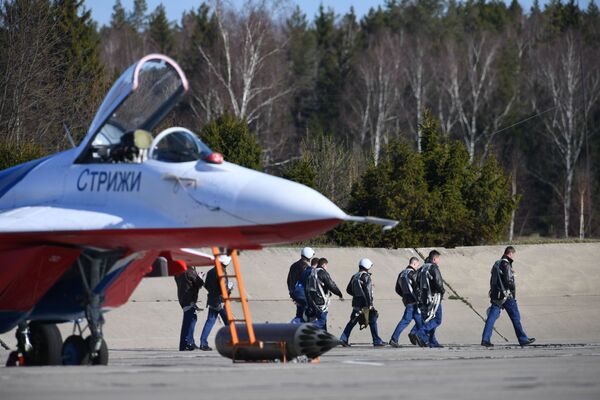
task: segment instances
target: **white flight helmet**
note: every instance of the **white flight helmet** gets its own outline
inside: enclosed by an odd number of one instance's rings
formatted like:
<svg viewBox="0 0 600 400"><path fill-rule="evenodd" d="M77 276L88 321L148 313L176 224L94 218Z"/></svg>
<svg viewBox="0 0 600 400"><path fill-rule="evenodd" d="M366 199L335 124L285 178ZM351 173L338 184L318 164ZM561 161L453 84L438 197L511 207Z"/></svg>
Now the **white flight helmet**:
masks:
<svg viewBox="0 0 600 400"><path fill-rule="evenodd" d="M219 262L220 262L222 266L226 267L227 266L231 263L231 257L226 255L220 255L218 256Z"/></svg>
<svg viewBox="0 0 600 400"><path fill-rule="evenodd" d="M367 270L368 270L373 266L373 262L369 259L368 258L364 258L359 261L359 267L363 268Z"/></svg>
<svg viewBox="0 0 600 400"><path fill-rule="evenodd" d="M304 247L301 252L301 256L305 258L310 260L315 254L315 251L310 247Z"/></svg>

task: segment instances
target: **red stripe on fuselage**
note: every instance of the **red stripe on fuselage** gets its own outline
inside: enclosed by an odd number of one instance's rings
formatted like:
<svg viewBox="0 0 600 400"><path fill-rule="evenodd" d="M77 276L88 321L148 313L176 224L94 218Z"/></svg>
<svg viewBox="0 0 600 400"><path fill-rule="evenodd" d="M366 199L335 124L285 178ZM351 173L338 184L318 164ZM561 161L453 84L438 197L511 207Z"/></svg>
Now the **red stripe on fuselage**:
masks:
<svg viewBox="0 0 600 400"><path fill-rule="evenodd" d="M5 249L30 245L45 244L56 244L109 249L124 248L131 252L147 250L166 250L174 248L185 248L210 247L215 246L240 249L253 249L262 247L269 244L286 243L308 239L329 230L338 225L342 221L335 219L295 222L280 224L227 227L183 228L114 229L78 231L26 232L0 233L0 249Z"/></svg>

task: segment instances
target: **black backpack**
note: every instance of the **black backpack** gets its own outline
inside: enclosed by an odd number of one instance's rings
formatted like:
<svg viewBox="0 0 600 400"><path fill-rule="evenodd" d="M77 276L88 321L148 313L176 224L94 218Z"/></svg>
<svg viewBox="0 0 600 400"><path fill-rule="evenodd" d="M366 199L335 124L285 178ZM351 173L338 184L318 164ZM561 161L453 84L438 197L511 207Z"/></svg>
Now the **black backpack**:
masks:
<svg viewBox="0 0 600 400"><path fill-rule="evenodd" d="M490 289L489 295L492 303L501 306L505 303L507 299L511 297L511 291L505 288L501 277L502 273L500 266L503 260L502 259L495 262L491 270Z"/></svg>
<svg viewBox="0 0 600 400"><path fill-rule="evenodd" d="M402 277L402 272L405 272L403 271L401 272L400 272L397 278L395 288L395 292L401 297L403 297L403 293L401 281Z"/></svg>
<svg viewBox="0 0 600 400"><path fill-rule="evenodd" d="M364 290L361 283L361 278L363 274L368 274L364 271L359 271L352 276L350 280L346 289L346 292L350 295L354 297L365 297Z"/></svg>
<svg viewBox="0 0 600 400"><path fill-rule="evenodd" d="M322 312L327 310L328 306L328 298L325 292L324 283L319 279L318 272L319 268L314 268L308 276L306 280L305 291L307 304L314 309ZM320 304L322 300L325 303Z"/></svg>
<svg viewBox="0 0 600 400"><path fill-rule="evenodd" d="M396 291L403 299L406 297L408 298L406 300L410 302L417 301L417 296L415 292L412 284L410 275L412 271L408 267L399 274L396 284Z"/></svg>
<svg viewBox="0 0 600 400"><path fill-rule="evenodd" d="M419 270L417 274L417 290L418 288L417 298L420 304L426 306L430 304L432 299L431 286L431 281L432 277L429 271L432 265L431 263L425 263Z"/></svg>

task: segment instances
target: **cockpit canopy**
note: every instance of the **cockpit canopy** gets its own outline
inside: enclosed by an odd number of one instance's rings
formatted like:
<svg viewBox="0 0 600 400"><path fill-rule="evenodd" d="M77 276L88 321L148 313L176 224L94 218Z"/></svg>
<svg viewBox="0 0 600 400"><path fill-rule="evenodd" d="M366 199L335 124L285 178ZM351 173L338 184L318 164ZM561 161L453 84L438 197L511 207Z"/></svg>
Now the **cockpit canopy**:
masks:
<svg viewBox="0 0 600 400"><path fill-rule="evenodd" d="M156 135L151 132L175 106L188 89L189 85L181 68L171 58L158 54L152 54L143 58L128 68L115 83L108 93L91 124L84 142L84 148L76 162L83 163L143 162L151 154L154 159L170 162L179 162L196 160L210 156L212 151L191 132L183 128L170 128Z"/></svg>

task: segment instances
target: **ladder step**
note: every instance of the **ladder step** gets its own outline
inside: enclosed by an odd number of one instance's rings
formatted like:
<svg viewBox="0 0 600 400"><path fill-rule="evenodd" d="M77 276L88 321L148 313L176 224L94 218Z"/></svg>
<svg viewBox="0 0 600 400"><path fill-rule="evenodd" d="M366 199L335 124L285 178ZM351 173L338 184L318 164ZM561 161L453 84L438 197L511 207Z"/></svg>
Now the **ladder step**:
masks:
<svg viewBox="0 0 600 400"><path fill-rule="evenodd" d="M224 275L220 277L221 279L226 278L237 278L237 275Z"/></svg>
<svg viewBox="0 0 600 400"><path fill-rule="evenodd" d="M230 321L235 323L238 322L242 322L246 323L246 319L233 319Z"/></svg>
<svg viewBox="0 0 600 400"><path fill-rule="evenodd" d="M229 298L224 298L225 301L240 301L242 300L241 297L227 297Z"/></svg>

